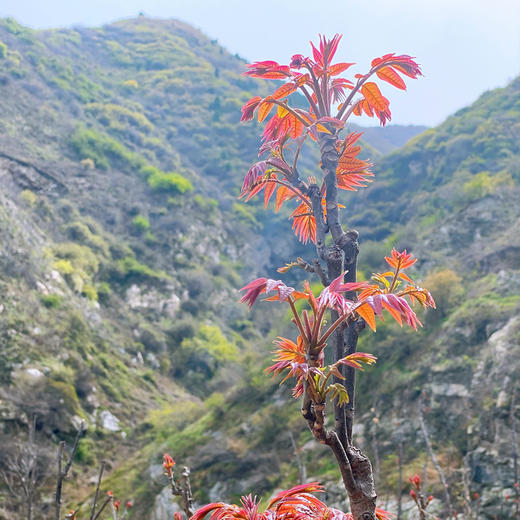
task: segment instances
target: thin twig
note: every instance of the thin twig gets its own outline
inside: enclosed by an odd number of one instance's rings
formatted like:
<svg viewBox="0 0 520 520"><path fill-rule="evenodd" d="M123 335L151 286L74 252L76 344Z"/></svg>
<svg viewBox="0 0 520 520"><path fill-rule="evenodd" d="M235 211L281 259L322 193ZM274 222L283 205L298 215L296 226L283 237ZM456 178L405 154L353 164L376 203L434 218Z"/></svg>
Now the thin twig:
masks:
<svg viewBox="0 0 520 520"><path fill-rule="evenodd" d="M116 508L114 504L114 502L112 499L111 504L111 508L112 516L113 520L118 520Z"/></svg>
<svg viewBox="0 0 520 520"><path fill-rule="evenodd" d="M514 388L513 390L510 408L511 434L512 448L513 468L514 484L513 488L515 493L515 520L520 519L520 494L519 483L518 460L518 452L516 434L517 436L516 427L516 419L515 415L516 409L515 403L516 397L516 392Z"/></svg>
<svg viewBox="0 0 520 520"><path fill-rule="evenodd" d="M96 514L93 518L93 520L97 520L105 508L108 503L112 500L112 496L107 496L105 500Z"/></svg>
<svg viewBox="0 0 520 520"><path fill-rule="evenodd" d="M90 516L90 520L94 520L97 516L95 516L95 511L99 494L99 491L106 461L102 460L101 463L99 472L98 477L95 493L92 505Z"/></svg>
<svg viewBox="0 0 520 520"><path fill-rule="evenodd" d="M448 518L453 518L453 510L449 493L449 488L443 472L438 462L432 447L426 426L423 415L423 398L422 394L418 404L418 418L425 442L427 450L434 466L438 474L442 484L444 492Z"/></svg>
<svg viewBox="0 0 520 520"><path fill-rule="evenodd" d="M69 473L71 466L79 445L79 442L86 430L86 424L82 422L77 432L72 449L64 469L62 469L62 464L63 454L66 445L64 441L59 443L58 452L58 473L55 497L56 511L56 520L60 520L61 516L61 503L63 483Z"/></svg>
<svg viewBox="0 0 520 520"><path fill-rule="evenodd" d="M294 436L291 430L289 430L289 435L291 443L294 453L299 472L300 478L300 483L304 485L307 481L307 474L305 462L300 455Z"/></svg>

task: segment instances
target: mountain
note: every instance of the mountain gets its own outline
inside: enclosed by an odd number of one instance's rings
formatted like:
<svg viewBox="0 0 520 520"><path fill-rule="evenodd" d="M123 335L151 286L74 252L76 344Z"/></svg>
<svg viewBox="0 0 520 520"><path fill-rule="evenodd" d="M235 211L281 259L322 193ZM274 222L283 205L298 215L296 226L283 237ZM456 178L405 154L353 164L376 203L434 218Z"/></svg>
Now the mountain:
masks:
<svg viewBox="0 0 520 520"><path fill-rule="evenodd" d="M312 251L289 237L286 215L263 211L263 204L237 202L243 176L256 157L260 126L239 124L241 105L250 97L267 93L267 85L241 75L245 63L185 23L140 17L97 28L33 31L8 18L0 21L0 286L0 470L9 471L11 458L23 448L31 420L36 416L36 446L41 469L54 465L58 441L71 443L82 419L89 423L89 432L81 441L70 484L64 488L66 506L87 508L101 459L107 460L107 483L117 497L135 501L129 518L165 519L174 511L160 462L165 450L191 467L196 502L234 498L252 491L267 497L276 489L298 483L298 460L313 471L308 477L326 482L330 501L344 506L336 468L327 452L311 440L288 389L261 373L269 361L272 339L291 330L289 321L261 305L251 313L237 304L237 288L256 275L274 274L277 267L299 255L312 258ZM372 156L395 150L378 161L374 186L346 198L347 222L361 231L361 272L381 269L381 260L393 245L410 248L423 260L417 271L439 302L439 312L424 316L425 330L415 335L383 323L376 334L363 333L361 348L380 357L376 367L360 377L358 437L375 462L383 505L396 509L397 454L401 445L405 476L421 470L426 454L417 418L417 401L424 390L429 408L425 418L438 458L447 473L456 506L462 508L464 492L479 493L482 519L505 514L512 502L503 497L513 494L512 434L518 410L512 397L518 386L518 299L520 279L518 260L519 84L520 80L491 92L438 127L413 136L419 128L366 129L364 137ZM19 518L27 503L0 483L0 518ZM52 516L53 473L43 470L37 507L43 518ZM443 491L430 464L427 474L438 506ZM316 155L303 156L302 171L310 174Z"/></svg>
<svg viewBox="0 0 520 520"><path fill-rule="evenodd" d="M389 125L385 127L361 127L354 124L349 125L352 130L363 131L363 138L364 142L370 145L382 155L386 155L397 149L401 148L410 140L414 137L426 131L429 127L418 125Z"/></svg>

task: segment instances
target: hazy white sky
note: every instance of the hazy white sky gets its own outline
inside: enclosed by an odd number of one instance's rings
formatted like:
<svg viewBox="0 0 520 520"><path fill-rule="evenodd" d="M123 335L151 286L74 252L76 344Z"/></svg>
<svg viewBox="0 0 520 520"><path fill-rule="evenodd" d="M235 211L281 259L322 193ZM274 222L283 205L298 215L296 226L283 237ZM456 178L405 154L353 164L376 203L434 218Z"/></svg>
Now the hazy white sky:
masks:
<svg viewBox="0 0 520 520"><path fill-rule="evenodd" d="M392 123L436 125L451 113L472 102L485 90L505 85L520 73L520 0L373 0L369 2L346 0L83 0L0 0L0 16L12 16L22 23L35 28L61 27L74 25L97 26L117 19L135 16L141 11L150 16L180 19L199 28L211 38L215 38L230 51L250 60L274 59L286 63L294 53L309 53L309 40L315 40L319 32L329 36L337 32L344 35L337 59L356 62L360 66L353 72L365 72L372 58L390 52L414 55L422 65L425 77L416 81L410 80L408 92L404 94L389 86L383 89L391 101Z"/></svg>

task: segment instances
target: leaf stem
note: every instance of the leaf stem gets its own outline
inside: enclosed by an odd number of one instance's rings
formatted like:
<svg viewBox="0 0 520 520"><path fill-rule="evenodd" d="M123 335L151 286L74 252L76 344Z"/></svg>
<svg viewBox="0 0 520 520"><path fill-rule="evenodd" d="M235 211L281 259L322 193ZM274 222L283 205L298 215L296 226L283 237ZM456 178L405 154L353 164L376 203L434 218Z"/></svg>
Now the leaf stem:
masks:
<svg viewBox="0 0 520 520"><path fill-rule="evenodd" d="M290 296L289 295L288 300L288 301L295 319L295 321L299 329L302 336L302 340L308 342L308 339L304 328L297 311L294 303L294 299Z"/></svg>

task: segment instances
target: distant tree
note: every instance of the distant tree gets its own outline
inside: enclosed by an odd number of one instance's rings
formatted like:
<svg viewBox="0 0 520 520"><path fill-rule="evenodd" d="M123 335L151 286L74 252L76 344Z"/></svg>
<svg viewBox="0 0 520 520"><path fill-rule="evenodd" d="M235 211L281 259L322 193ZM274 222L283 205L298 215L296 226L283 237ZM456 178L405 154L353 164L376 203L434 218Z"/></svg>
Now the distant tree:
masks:
<svg viewBox="0 0 520 520"><path fill-rule="evenodd" d="M28 520L34 519L35 509L39 502L40 489L45 479L48 453L36 442L36 416L33 416L28 425L27 440L19 439L4 451L5 460L0 469L0 475L16 507L20 510L24 511L24 515L19 517Z"/></svg>

